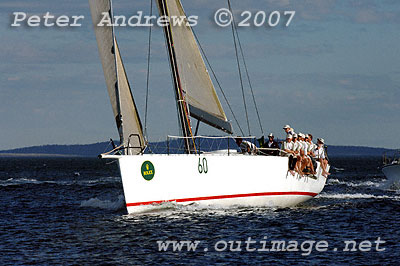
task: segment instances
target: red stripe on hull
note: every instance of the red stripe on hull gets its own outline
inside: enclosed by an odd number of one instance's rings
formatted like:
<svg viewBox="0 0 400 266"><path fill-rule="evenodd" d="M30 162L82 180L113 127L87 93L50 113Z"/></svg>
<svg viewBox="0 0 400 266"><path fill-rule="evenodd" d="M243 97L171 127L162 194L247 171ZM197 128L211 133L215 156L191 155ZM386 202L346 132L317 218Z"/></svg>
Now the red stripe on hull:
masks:
<svg viewBox="0 0 400 266"><path fill-rule="evenodd" d="M127 203L126 205L127 207L138 206L143 205L158 204L165 202L182 202L199 201L210 200L221 199L240 198L244 197L265 196L277 196L290 195L294 195L309 196L314 197L319 194L318 193L306 192L266 192L262 193L258 193L242 194L226 195L214 196L202 197L190 198L176 199L157 201L140 202L134 203Z"/></svg>

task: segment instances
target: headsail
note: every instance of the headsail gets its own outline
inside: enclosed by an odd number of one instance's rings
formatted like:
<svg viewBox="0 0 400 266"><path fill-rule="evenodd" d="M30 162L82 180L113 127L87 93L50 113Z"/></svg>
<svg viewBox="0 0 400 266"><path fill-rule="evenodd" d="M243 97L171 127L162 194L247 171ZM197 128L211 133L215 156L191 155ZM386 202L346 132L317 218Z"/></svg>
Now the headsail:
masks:
<svg viewBox="0 0 400 266"><path fill-rule="evenodd" d="M182 89L185 94L183 99L188 103L190 116L219 129L232 134L232 127L230 122L228 122L209 75L190 26L186 24L187 20L185 19L182 25L174 24L171 19L170 25L173 43L179 74L180 84ZM161 15L167 15L171 18L175 17L179 18L186 17L182 6L180 0L159 0L159 6ZM167 10L161 10L160 6L165 6Z"/></svg>
<svg viewBox="0 0 400 266"><path fill-rule="evenodd" d="M89 0L90 7L98 45L99 52L103 67L104 74L109 95L121 142L125 147L129 147L127 154L138 154L144 147L144 140L142 127L135 103L130 88L118 46L113 31L113 27L109 26L97 26L107 12L112 20L111 4L110 0Z"/></svg>

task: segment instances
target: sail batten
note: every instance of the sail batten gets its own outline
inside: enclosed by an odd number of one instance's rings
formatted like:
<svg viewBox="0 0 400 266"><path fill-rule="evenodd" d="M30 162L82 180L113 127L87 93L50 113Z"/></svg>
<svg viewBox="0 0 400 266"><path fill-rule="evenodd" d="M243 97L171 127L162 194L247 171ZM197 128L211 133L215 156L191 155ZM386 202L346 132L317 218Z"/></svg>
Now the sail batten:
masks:
<svg viewBox="0 0 400 266"><path fill-rule="evenodd" d="M232 127L225 114L209 75L193 33L191 27L187 24L185 19L181 25L171 23L170 28L171 28L172 38L179 75L184 99L189 107L189 115L201 121L228 133L232 133ZM164 0L169 17L186 17L185 13L181 4L180 0Z"/></svg>
<svg viewBox="0 0 400 266"><path fill-rule="evenodd" d="M141 122L139 116L126 74L117 42L113 32L113 28L106 26L97 26L103 17L103 14L111 14L111 4L110 0L89 0L90 7L100 56L102 63L104 74L109 95L121 142L124 147L128 147L126 154L139 154L143 149L145 144Z"/></svg>

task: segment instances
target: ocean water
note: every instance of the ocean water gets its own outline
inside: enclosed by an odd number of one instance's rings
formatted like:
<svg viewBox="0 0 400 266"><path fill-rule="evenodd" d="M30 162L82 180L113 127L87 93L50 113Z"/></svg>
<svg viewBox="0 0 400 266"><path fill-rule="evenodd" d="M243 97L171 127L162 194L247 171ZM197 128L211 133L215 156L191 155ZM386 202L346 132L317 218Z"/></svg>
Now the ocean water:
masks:
<svg viewBox="0 0 400 266"><path fill-rule="evenodd" d="M333 172L323 192L315 198L297 207L280 209L235 207L231 208L207 208L196 205L180 206L170 203L154 208L150 212L138 215L127 215L117 165L110 161L80 158L0 158L0 265L89 265L107 264L115 265L312 265L400 265L400 189L385 184L386 180L379 170L381 158L332 158ZM187 243L197 244L195 251L187 249ZM280 241L285 247L276 245Z"/></svg>

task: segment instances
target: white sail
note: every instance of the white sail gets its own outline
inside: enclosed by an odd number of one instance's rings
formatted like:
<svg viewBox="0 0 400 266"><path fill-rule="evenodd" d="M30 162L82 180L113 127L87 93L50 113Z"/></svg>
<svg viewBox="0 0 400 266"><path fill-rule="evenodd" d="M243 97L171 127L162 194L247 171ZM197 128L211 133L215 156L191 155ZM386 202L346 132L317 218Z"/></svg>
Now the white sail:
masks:
<svg viewBox="0 0 400 266"><path fill-rule="evenodd" d="M123 125L124 146L127 147L129 146L129 154L136 154L141 152L145 145L143 133L142 126L139 116L129 84L124 67L118 46L118 45L115 39L117 69L118 75L118 81L120 102Z"/></svg>
<svg viewBox="0 0 400 266"><path fill-rule="evenodd" d="M145 147L142 127L135 103L132 95L118 46L111 26L97 26L107 12L111 18L111 4L109 0L89 0L90 7L100 56L102 62L104 74L109 95L114 115L122 144L126 147L129 147L127 154L138 154Z"/></svg>
<svg viewBox="0 0 400 266"><path fill-rule="evenodd" d="M195 118L210 125L232 134L232 127L225 114L217 95L200 52L192 30L190 26L186 25L187 20L181 25L174 25L173 21L169 22L172 35L172 42L174 49L177 63L180 86L185 94L183 99L188 103L190 115ZM160 0L158 2L161 15L165 14L171 17L185 17L185 13L182 7L180 0Z"/></svg>

